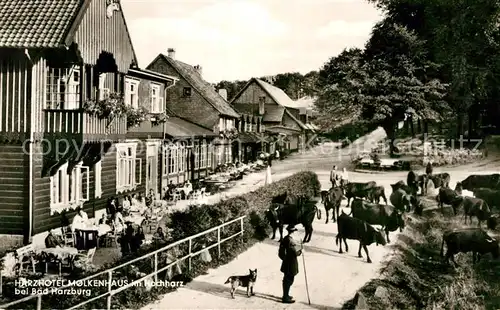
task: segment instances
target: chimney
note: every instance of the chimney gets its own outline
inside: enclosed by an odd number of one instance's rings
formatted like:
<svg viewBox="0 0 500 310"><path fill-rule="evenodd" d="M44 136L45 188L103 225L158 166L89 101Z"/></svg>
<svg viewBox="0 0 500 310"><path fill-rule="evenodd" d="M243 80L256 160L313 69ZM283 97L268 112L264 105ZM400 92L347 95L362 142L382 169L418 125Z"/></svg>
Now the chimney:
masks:
<svg viewBox="0 0 500 310"><path fill-rule="evenodd" d="M174 48L168 48L167 53L168 51L168 57L169 57L175 60L175 52L176 52Z"/></svg>
<svg viewBox="0 0 500 310"><path fill-rule="evenodd" d="M222 88L218 91L220 95L220 96L224 98L224 100L228 101L227 100L227 90L223 88Z"/></svg>
<svg viewBox="0 0 500 310"><path fill-rule="evenodd" d="M194 65L194 68L198 73L201 77L202 73L202 67L200 65L196 65L195 67Z"/></svg>

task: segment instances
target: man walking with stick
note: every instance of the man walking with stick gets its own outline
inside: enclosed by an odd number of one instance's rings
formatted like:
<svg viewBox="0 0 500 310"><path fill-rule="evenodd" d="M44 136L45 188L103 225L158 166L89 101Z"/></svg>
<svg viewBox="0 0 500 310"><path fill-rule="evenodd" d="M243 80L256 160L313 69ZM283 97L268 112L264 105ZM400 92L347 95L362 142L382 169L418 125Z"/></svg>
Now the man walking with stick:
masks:
<svg viewBox="0 0 500 310"><path fill-rule="evenodd" d="M288 225L287 229L288 235L281 241L279 251L279 256L282 261L281 271L284 275L283 280L283 293L282 302L290 304L295 302L292 296L289 295L289 292L292 285L295 277L299 273L298 266L298 261L297 257L302 254L302 248L298 246L297 242L294 238L294 234L297 230L294 225Z"/></svg>

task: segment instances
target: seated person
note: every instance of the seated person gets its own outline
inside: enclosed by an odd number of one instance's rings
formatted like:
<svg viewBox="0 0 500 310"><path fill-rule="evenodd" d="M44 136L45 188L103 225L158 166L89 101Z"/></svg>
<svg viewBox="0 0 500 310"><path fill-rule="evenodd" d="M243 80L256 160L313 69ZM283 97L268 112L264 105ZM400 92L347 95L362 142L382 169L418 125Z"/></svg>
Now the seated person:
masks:
<svg viewBox="0 0 500 310"><path fill-rule="evenodd" d="M131 204L132 206L136 206L140 204L140 202L137 196L137 194L133 193L135 194L132 194L131 200Z"/></svg>
<svg viewBox="0 0 500 310"><path fill-rule="evenodd" d="M131 205L132 205L130 196L126 195L123 200L122 205L123 209L129 211L131 207Z"/></svg>
<svg viewBox="0 0 500 310"><path fill-rule="evenodd" d="M167 241L164 233L162 227L158 227L156 232L154 233L153 237L153 241L158 244L165 243Z"/></svg>
<svg viewBox="0 0 500 310"><path fill-rule="evenodd" d="M102 217L101 218L100 220L99 218L99 225L107 224L108 220L106 213L103 213Z"/></svg>
<svg viewBox="0 0 500 310"><path fill-rule="evenodd" d="M56 235L55 235L53 230L50 230L49 233L45 239L45 244L46 248L51 248L62 247L62 243Z"/></svg>
<svg viewBox="0 0 500 310"><path fill-rule="evenodd" d="M153 189L150 189L150 190L147 197L146 196L145 203L147 207L148 205L148 207L152 205L156 199L156 196Z"/></svg>
<svg viewBox="0 0 500 310"><path fill-rule="evenodd" d="M88 216L86 212L83 211L81 207L77 207L76 212L77 212L74 218L73 219L72 224L71 226L73 231L77 230L81 230L86 228L88 220Z"/></svg>
<svg viewBox="0 0 500 310"><path fill-rule="evenodd" d="M125 227L125 224L124 219L121 213L122 212L116 212L115 215L113 222L115 232L118 233L123 231Z"/></svg>

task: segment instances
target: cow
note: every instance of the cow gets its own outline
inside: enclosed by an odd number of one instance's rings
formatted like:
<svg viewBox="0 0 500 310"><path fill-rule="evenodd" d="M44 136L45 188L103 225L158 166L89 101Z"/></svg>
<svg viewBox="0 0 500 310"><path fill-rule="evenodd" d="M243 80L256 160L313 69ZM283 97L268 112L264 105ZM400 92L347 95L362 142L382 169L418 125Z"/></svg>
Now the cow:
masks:
<svg viewBox="0 0 500 310"><path fill-rule="evenodd" d="M498 190L487 188L477 188L472 191L474 192L473 193L474 197L482 199L492 208L496 208L500 207L500 190Z"/></svg>
<svg viewBox="0 0 500 310"><path fill-rule="evenodd" d="M352 202L351 209L351 213L353 217L363 220L372 225L381 225L386 234L387 242L390 243L389 232L395 232L399 227L400 233L404 229L405 223L402 214L392 206L372 203L360 199L356 199Z"/></svg>
<svg viewBox="0 0 500 310"><path fill-rule="evenodd" d="M380 198L383 198L386 205L388 203L387 199L385 195L385 190L383 186L376 186L368 190L368 200L369 200L374 203L380 203Z"/></svg>
<svg viewBox="0 0 500 310"><path fill-rule="evenodd" d="M391 193L390 198L389 198L392 205L398 210L402 212L409 211L407 212L411 211L411 206L414 204L415 200L412 195L407 194L404 190L400 188L395 191Z"/></svg>
<svg viewBox="0 0 500 310"><path fill-rule="evenodd" d="M404 181L398 181L397 183L393 184L391 184L391 187L393 192L399 189L403 189L407 194L412 195L413 195L414 191L411 187L405 184Z"/></svg>
<svg viewBox="0 0 500 310"><path fill-rule="evenodd" d="M445 188L441 187L437 196L436 195L436 199L440 208L442 213L444 214L443 206L444 204L451 205L452 208L455 216L457 213L459 207L462 203L463 199L457 191L449 188Z"/></svg>
<svg viewBox="0 0 500 310"><path fill-rule="evenodd" d="M458 181L455 187L455 191L458 195L462 195L463 191L463 187L461 183L459 182Z"/></svg>
<svg viewBox="0 0 500 310"><path fill-rule="evenodd" d="M322 201L320 201L324 204L326 215L326 220L325 224L329 222L329 210L332 209L332 218L333 222L336 222L336 218L338 218L342 199L344 198L343 193L341 188L335 187L337 188L332 188L328 191L322 191L321 194ZM317 218L320 219L320 217Z"/></svg>
<svg viewBox="0 0 500 310"><path fill-rule="evenodd" d="M351 198L367 198L369 193L368 189L369 190L377 186L376 182L372 181L370 182L364 183L352 182L348 183L343 186L344 192L346 194L344 194L348 201L347 202L347 207L349 207Z"/></svg>
<svg viewBox="0 0 500 310"><path fill-rule="evenodd" d="M470 197L464 196L466 197L462 197L462 203L464 210L464 223L467 224L467 215L470 220L470 224L472 224L472 217L475 216L478 220L478 227L480 227L482 222L487 220L491 216L491 212L489 207L487 203L483 200L479 198Z"/></svg>
<svg viewBox="0 0 500 310"><path fill-rule="evenodd" d="M418 175L413 171L409 171L408 175L407 176L407 185L411 191L411 194L416 195L418 191Z"/></svg>
<svg viewBox="0 0 500 310"><path fill-rule="evenodd" d="M489 175L471 175L467 177L467 178L460 182L462 184L463 188L467 190L472 191L477 188L481 188L500 189L500 174L491 174Z"/></svg>
<svg viewBox="0 0 500 310"><path fill-rule="evenodd" d="M446 231L443 235L443 238L441 248L441 256L443 257L444 244L446 243L447 248L447 252L444 258L444 262L449 262L450 257L456 268L458 265L454 259L454 254L472 252L473 254L473 263L479 260L481 254L491 253L496 260L500 255L500 247L497 240L491 237L483 230L479 228L467 228L463 229L458 229Z"/></svg>
<svg viewBox="0 0 500 310"><path fill-rule="evenodd" d="M294 225L301 224L305 227L305 234L303 242L306 243L310 241L312 235L314 216L318 213L318 209L313 201L302 202L289 204L272 204L265 214L266 218L269 222L273 230L273 234L272 239L275 239L276 231L279 228L280 237L279 241L283 240L283 226L286 224L290 224Z"/></svg>
<svg viewBox="0 0 500 310"><path fill-rule="evenodd" d="M372 264L367 247L368 246L375 242L378 247L379 244L384 245L387 243L381 230L376 229L365 221L352 217L351 217L343 212L338 218L338 233L336 237L336 245L339 245L339 253L342 254L342 241L344 241L346 252L348 251L347 239L354 240L358 240L360 243L358 253L358 257L362 257L361 248L363 248L367 256L367 262ZM338 244L340 239L340 245Z"/></svg>

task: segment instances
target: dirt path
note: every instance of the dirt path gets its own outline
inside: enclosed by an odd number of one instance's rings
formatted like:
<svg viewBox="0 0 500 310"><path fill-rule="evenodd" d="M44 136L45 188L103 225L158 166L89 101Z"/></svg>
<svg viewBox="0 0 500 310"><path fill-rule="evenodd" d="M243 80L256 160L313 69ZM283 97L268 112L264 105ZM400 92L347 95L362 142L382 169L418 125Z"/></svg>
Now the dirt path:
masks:
<svg viewBox="0 0 500 310"><path fill-rule="evenodd" d="M334 237L337 232L337 225L332 223L325 224L324 210L321 205L323 213L322 220L315 220L312 241L306 246L304 251L311 302L308 306L302 258L298 261L300 272L297 276L291 292L297 302L286 307L280 303L282 274L279 270L281 262L277 256L279 242L268 239L255 245L228 264L209 271L206 275L199 276L186 286L166 295L159 301L142 309L313 309L331 309L340 307L345 301L353 297L357 290L371 279L377 277L382 261L390 257L391 248L373 245L369 247L372 264L368 264L365 259L357 258L358 242L348 241L349 253L339 254ZM318 173L323 188L329 188L328 173L336 154L319 154L318 150L294 156L290 161L286 161L273 165L276 180L300 170L312 170ZM249 268L258 268L258 280L255 288L256 296L248 299L241 289L235 299L231 299L228 286L223 284L229 275L247 274ZM406 172L395 172L380 174L366 174L351 172L349 176L351 181L358 182L375 181L386 188L386 196L390 194L390 184L406 179ZM478 163L471 165L447 169L452 178L450 186L472 173L493 173L493 169L498 171L496 163ZM337 162L341 165L348 163L348 154L343 161ZM396 240L397 233L391 233L391 241ZM303 230L299 228L299 233L303 235ZM438 174L441 169L435 169Z"/></svg>

